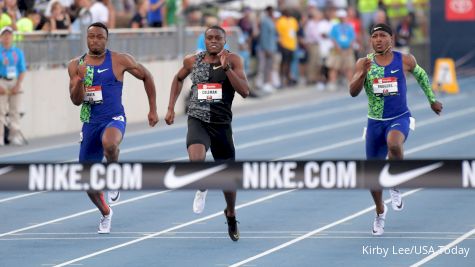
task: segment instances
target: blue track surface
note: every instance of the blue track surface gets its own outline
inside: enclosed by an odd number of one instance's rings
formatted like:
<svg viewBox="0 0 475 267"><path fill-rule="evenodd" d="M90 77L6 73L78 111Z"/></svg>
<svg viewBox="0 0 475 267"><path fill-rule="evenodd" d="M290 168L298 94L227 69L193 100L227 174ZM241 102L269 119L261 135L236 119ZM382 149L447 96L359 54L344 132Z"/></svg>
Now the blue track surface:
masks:
<svg viewBox="0 0 475 267"><path fill-rule="evenodd" d="M96 230L100 215L84 193L42 193L12 192L0 194L0 266L51 266L71 261L73 266L230 266L353 266L409 266L425 259L435 250L457 240L451 251L469 250L467 255L443 254L427 260L426 266L475 266L475 219L474 206L475 192L471 190L421 190L406 191L405 208L402 212L388 211L385 233L382 237L372 237L371 230L374 213L369 192L361 190L347 191L238 191L237 215L241 234L240 242L232 242L227 235L225 221L222 211L225 205L221 191L210 191L205 210L200 216L193 213L191 207L194 195L193 191L123 192L120 202L112 206L114 211L112 233L108 235L97 235ZM314 98L283 106L263 105L253 113L236 114L233 125L238 160L312 159L364 159L364 144L361 138L362 130L366 123L366 97L351 98L346 95L322 100L316 92ZM408 95L409 104L417 125L405 145L406 158L475 158L475 108L472 103L475 96L474 80L460 80L462 93L454 96L440 96L445 109L441 118L434 115L420 89L411 85ZM121 148L121 161L157 161L186 160L185 138L186 129L183 123L169 127L161 126L155 130L127 134ZM78 145L71 139L69 144L39 151L0 155L0 162L58 161L69 161L77 159Z"/></svg>

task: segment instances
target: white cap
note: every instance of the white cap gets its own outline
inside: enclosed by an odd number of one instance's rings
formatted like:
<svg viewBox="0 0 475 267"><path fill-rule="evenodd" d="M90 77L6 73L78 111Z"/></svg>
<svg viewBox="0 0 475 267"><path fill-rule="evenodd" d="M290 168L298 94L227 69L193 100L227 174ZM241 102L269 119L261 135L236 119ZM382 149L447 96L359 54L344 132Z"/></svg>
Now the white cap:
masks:
<svg viewBox="0 0 475 267"><path fill-rule="evenodd" d="M347 13L346 10L343 9L339 9L338 11L337 9L336 16L340 18L345 17L347 17Z"/></svg>
<svg viewBox="0 0 475 267"><path fill-rule="evenodd" d="M2 28L0 32L0 35L2 35L7 31L11 32L12 34L14 31L10 26L6 26Z"/></svg>

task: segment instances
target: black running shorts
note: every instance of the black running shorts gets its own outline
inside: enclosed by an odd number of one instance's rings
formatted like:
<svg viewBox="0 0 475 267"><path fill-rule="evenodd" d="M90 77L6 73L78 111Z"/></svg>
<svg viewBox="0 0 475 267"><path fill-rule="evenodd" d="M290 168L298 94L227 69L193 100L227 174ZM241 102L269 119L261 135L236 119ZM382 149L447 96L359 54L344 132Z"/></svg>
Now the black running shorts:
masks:
<svg viewBox="0 0 475 267"><path fill-rule="evenodd" d="M235 160L235 150L231 124L220 124L204 122L194 117L188 116L187 148L193 144L203 144L207 151L210 147L214 160Z"/></svg>

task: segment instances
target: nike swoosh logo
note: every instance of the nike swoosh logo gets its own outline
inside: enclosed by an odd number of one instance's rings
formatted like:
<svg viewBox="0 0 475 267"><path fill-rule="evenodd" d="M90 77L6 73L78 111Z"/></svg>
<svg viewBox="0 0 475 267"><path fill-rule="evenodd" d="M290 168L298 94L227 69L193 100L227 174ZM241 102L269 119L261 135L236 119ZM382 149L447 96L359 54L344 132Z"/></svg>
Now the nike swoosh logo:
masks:
<svg viewBox="0 0 475 267"><path fill-rule="evenodd" d="M167 188L172 189L176 189L187 185L202 179L220 171L227 168L227 164L223 164L211 168L181 176L176 176L174 172L175 172L175 165L170 167L165 175L164 184Z"/></svg>
<svg viewBox="0 0 475 267"><path fill-rule="evenodd" d="M404 172L397 174L390 174L389 171L390 164L388 163L385 165L379 176L379 182L382 187L394 187L400 184L404 183L436 169L441 167L444 163L440 162L439 163L435 163L427 166Z"/></svg>
<svg viewBox="0 0 475 267"><path fill-rule="evenodd" d="M98 68L97 73L101 73L107 70L108 70L108 68L106 69L99 69Z"/></svg>
<svg viewBox="0 0 475 267"><path fill-rule="evenodd" d="M390 126L391 128L397 126L401 124L397 123L395 124L394 124Z"/></svg>
<svg viewBox="0 0 475 267"><path fill-rule="evenodd" d="M8 167L1 168L0 171L0 175L6 174L7 173L13 171L14 167L12 166L6 166Z"/></svg>
<svg viewBox="0 0 475 267"><path fill-rule="evenodd" d="M223 66L219 65L221 66L213 66L213 70L215 70L220 68Z"/></svg>
<svg viewBox="0 0 475 267"><path fill-rule="evenodd" d="M392 73L390 74L393 74L399 71L399 69L397 70L393 70L389 71Z"/></svg>
<svg viewBox="0 0 475 267"><path fill-rule="evenodd" d="M118 197L119 199L120 193L121 192L117 192L117 194L115 198L111 198L111 199L113 202L117 201Z"/></svg>

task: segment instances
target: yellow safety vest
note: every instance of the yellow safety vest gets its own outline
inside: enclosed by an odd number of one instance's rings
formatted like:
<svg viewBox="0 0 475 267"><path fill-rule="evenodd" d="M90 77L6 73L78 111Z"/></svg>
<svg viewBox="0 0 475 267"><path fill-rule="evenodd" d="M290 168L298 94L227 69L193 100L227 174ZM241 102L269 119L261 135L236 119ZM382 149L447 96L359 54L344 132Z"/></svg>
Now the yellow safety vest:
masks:
<svg viewBox="0 0 475 267"><path fill-rule="evenodd" d="M383 0L383 2L386 6L387 10L387 14L389 18L400 18L408 15L409 12L407 6L407 0ZM400 4L403 6L399 7L392 7L392 4Z"/></svg>
<svg viewBox="0 0 475 267"><path fill-rule="evenodd" d="M377 10L378 6L378 0L359 0L358 3L358 11L361 13L369 13L374 12Z"/></svg>

